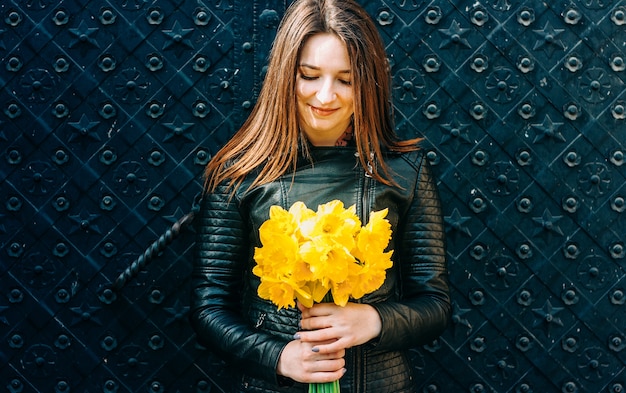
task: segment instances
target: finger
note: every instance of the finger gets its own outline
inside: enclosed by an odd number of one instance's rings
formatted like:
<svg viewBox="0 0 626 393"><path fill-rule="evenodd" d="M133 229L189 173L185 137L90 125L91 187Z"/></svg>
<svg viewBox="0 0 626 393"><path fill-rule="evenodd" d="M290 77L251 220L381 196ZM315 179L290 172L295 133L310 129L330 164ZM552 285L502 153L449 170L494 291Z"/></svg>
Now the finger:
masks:
<svg viewBox="0 0 626 393"><path fill-rule="evenodd" d="M346 372L346 368L342 368L336 371L328 372L321 372L311 373L307 374L303 379L302 377L302 382L309 383L318 383L333 382L340 379Z"/></svg>
<svg viewBox="0 0 626 393"><path fill-rule="evenodd" d="M315 316L317 317L303 317L300 322L301 329L310 331L328 328L332 327L332 319L327 317Z"/></svg>
<svg viewBox="0 0 626 393"><path fill-rule="evenodd" d="M336 340L332 342L322 343L317 343L312 346L311 351L318 354L323 355L338 356L342 357L345 356L345 350L347 348L343 340Z"/></svg>
<svg viewBox="0 0 626 393"><path fill-rule="evenodd" d="M296 305L299 310L303 313L310 309L306 307L300 302L301 301L296 300Z"/></svg>
<svg viewBox="0 0 626 393"><path fill-rule="evenodd" d="M335 313L333 307L319 307L314 306L314 308L309 309L302 313L301 322L302 326L309 330L326 328L329 327L334 326L335 322L340 322L341 318L340 314Z"/></svg>
<svg viewBox="0 0 626 393"><path fill-rule="evenodd" d="M331 303L315 303L311 308L307 309L309 315L312 316L325 316L332 315L338 306L335 305Z"/></svg>
<svg viewBox="0 0 626 393"><path fill-rule="evenodd" d="M317 355L319 360L334 360L345 359L345 350L341 350L339 351L327 353L319 353L318 351Z"/></svg>
<svg viewBox="0 0 626 393"><path fill-rule="evenodd" d="M311 374L318 373L332 373L340 370L345 367L345 360L342 358L332 358L330 359L316 359L315 361L307 362L305 365L305 371Z"/></svg>
<svg viewBox="0 0 626 393"><path fill-rule="evenodd" d="M336 341L339 337L335 331L335 329L329 328L323 329L305 330L297 332L294 336L294 339L302 340L300 341L305 342L316 344L314 345L328 343Z"/></svg>

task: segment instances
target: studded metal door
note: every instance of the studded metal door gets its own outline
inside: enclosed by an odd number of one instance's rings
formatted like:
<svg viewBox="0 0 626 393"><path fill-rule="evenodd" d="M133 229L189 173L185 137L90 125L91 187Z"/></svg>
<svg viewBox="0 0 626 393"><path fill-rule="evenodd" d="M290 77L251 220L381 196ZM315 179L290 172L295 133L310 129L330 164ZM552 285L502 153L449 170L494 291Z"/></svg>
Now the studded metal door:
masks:
<svg viewBox="0 0 626 393"><path fill-rule="evenodd" d="M208 349L199 347L187 321L192 232L189 226L201 187L201 172L210 157L244 120L258 92L267 52L287 1L183 0L2 0L0 10L0 390L10 392L222 392L230 372ZM623 392L626 387L625 179L626 125L626 0L519 1L507 0L363 0L386 42L394 76L397 126L402 137L422 136L437 175L445 208L454 308L451 326L438 341L413 351L421 392L507 392L526 393Z"/></svg>

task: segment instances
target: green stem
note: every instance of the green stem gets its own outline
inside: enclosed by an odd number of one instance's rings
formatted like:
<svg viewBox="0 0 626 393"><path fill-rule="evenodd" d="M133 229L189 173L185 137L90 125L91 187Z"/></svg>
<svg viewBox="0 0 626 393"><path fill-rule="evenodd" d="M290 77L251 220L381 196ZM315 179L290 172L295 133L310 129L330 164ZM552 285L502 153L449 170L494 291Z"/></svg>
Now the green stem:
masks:
<svg viewBox="0 0 626 393"><path fill-rule="evenodd" d="M308 393L340 393L340 385L338 380L334 381L325 383L309 383L309 389ZM333 302L332 292L331 294L330 290L325 296L321 302Z"/></svg>
<svg viewBox="0 0 626 393"><path fill-rule="evenodd" d="M338 380L334 381L325 383L310 383L308 393L340 393L340 385Z"/></svg>

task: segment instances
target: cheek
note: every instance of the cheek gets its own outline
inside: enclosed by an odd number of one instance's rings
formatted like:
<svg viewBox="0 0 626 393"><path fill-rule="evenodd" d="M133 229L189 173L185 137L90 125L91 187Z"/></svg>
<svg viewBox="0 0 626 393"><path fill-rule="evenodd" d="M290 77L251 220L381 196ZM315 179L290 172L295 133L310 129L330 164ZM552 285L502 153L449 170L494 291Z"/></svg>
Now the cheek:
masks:
<svg viewBox="0 0 626 393"><path fill-rule="evenodd" d="M296 86L296 93L299 100L306 99L310 94L310 90L305 83L298 83Z"/></svg>
<svg viewBox="0 0 626 393"><path fill-rule="evenodd" d="M342 91L341 93L341 97L342 97L344 102L353 104L354 98L354 93L353 89L349 87L345 87Z"/></svg>
<svg viewBox="0 0 626 393"><path fill-rule="evenodd" d="M351 95L347 95L349 96L345 96L344 101L344 105L349 106L353 112L354 110L354 97Z"/></svg>

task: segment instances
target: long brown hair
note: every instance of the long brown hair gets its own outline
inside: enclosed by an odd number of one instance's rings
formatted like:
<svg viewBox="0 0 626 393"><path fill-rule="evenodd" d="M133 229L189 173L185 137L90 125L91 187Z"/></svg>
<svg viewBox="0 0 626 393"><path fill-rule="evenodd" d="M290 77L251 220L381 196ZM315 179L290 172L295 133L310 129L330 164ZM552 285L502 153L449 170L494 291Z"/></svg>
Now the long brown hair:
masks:
<svg viewBox="0 0 626 393"><path fill-rule="evenodd" d="M295 167L300 149L305 157L309 155L306 143L299 143L304 136L300 134L296 96L296 80L301 49L308 38L319 33L331 33L336 35L346 44L351 64L352 85L354 90L354 112L353 127L360 163L366 171L369 166L373 178L385 184L395 184L381 154L383 149L402 152L416 150L418 140L400 141L393 129L391 95L391 77L383 42L370 16L362 7L352 0L296 0L287 10L278 29L270 54L266 75L256 104L247 120L224 147L216 153L207 166L205 173L207 190L214 190L217 185L225 181L236 188L251 171L259 170L250 188L273 181ZM377 165L371 165L373 158Z"/></svg>

